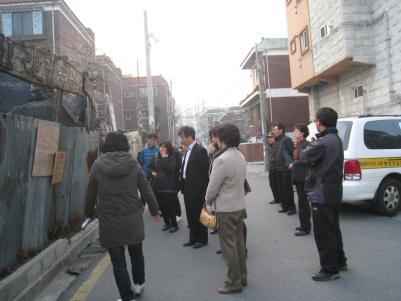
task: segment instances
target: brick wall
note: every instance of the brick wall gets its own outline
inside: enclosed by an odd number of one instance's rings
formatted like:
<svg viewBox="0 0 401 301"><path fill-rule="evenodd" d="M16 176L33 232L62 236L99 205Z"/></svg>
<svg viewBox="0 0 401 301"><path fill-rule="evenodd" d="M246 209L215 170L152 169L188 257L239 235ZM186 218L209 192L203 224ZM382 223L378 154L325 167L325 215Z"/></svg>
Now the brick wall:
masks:
<svg viewBox="0 0 401 301"><path fill-rule="evenodd" d="M91 41L90 39L82 37L81 35L69 22L60 12L56 11L55 14L56 52L56 54L60 55L64 55L68 57L69 61L74 62L77 67L81 70L85 70L88 68L88 64L93 63L95 54L95 45L94 40ZM46 14L51 14L50 12ZM50 30L51 32L51 25Z"/></svg>

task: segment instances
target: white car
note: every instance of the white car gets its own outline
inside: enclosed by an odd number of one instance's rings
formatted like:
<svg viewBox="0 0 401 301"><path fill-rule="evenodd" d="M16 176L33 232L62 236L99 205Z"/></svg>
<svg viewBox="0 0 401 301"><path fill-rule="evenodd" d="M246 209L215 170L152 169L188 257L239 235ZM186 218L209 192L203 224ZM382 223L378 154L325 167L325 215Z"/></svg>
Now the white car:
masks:
<svg viewBox="0 0 401 301"><path fill-rule="evenodd" d="M366 200L371 201L378 213L389 216L395 216L400 209L401 181L401 115L395 116L375 116L367 115L358 117L340 118L337 125L338 131L344 145L344 165L343 200L347 202Z"/></svg>

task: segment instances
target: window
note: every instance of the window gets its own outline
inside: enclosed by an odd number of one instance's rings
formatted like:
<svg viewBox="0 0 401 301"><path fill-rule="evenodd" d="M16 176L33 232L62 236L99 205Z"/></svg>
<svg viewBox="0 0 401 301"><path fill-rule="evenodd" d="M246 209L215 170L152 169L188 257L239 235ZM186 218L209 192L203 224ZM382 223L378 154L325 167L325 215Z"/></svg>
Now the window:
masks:
<svg viewBox="0 0 401 301"><path fill-rule="evenodd" d="M401 119L396 119L392 120L381 120L366 122L364 130L364 142L368 149L401 149Z"/></svg>
<svg viewBox="0 0 401 301"><path fill-rule="evenodd" d="M339 121L338 120L337 125L338 134L342 141L343 145L343 149L346 150L348 149L350 135L353 123L352 121Z"/></svg>
<svg viewBox="0 0 401 301"><path fill-rule="evenodd" d="M355 99L364 95L364 93L363 86L360 86L354 89L354 97Z"/></svg>
<svg viewBox="0 0 401 301"><path fill-rule="evenodd" d="M320 34L322 39L323 38L330 34L330 31L331 27L327 25L323 25L320 29Z"/></svg>
<svg viewBox="0 0 401 301"><path fill-rule="evenodd" d="M235 120L241 120L242 118L241 117L241 113L236 113L234 114Z"/></svg>
<svg viewBox="0 0 401 301"><path fill-rule="evenodd" d="M290 44L290 48L291 54L294 54L296 51L296 39L295 37L291 40Z"/></svg>
<svg viewBox="0 0 401 301"><path fill-rule="evenodd" d="M308 53L309 47L308 30L307 26L300 34L300 42L301 52L303 56L307 51Z"/></svg>
<svg viewBox="0 0 401 301"><path fill-rule="evenodd" d="M125 120L131 120L132 118L132 112L130 111L126 111L125 114Z"/></svg>
<svg viewBox="0 0 401 301"><path fill-rule="evenodd" d="M140 87L140 97L145 97L149 96L146 94L148 94L147 92L147 88L145 85L144 87ZM156 97L158 96L158 91L157 87L153 87L153 96Z"/></svg>
<svg viewBox="0 0 401 301"><path fill-rule="evenodd" d="M134 92L134 86L130 86L126 87L123 94L125 94L122 96L129 97L133 97L135 95Z"/></svg>
<svg viewBox="0 0 401 301"><path fill-rule="evenodd" d="M30 12L24 12L2 13L2 30L3 34L7 37L26 37L43 34L43 11L32 11Z"/></svg>

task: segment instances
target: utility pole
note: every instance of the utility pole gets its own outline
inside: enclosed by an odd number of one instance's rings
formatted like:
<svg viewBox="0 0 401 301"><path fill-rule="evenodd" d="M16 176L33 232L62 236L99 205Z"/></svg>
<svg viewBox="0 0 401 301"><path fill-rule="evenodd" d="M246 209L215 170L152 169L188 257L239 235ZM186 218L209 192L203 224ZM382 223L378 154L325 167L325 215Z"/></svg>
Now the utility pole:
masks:
<svg viewBox="0 0 401 301"><path fill-rule="evenodd" d="M256 71L258 81L259 89L259 94L260 112L261 116L262 134L263 143L264 151L264 160L265 172L267 172L269 167L268 155L267 134L267 130L265 106L265 102L264 79L264 71L262 68L260 60L260 56L258 46L259 45L255 44L256 63L257 69L257 73Z"/></svg>
<svg viewBox="0 0 401 301"><path fill-rule="evenodd" d="M148 103L149 125L149 131L154 133L155 129L155 119L154 108L153 89L152 76L151 72L150 51L151 47L149 37L149 35L147 17L147 11L144 11L144 18L145 40L145 45L146 59L147 81L147 93Z"/></svg>

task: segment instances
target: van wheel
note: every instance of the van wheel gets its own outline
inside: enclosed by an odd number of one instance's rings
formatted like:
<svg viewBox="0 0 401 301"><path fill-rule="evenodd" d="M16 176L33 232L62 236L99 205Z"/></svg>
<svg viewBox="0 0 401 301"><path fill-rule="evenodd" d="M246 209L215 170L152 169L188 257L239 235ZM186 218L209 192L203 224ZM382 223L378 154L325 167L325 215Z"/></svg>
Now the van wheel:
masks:
<svg viewBox="0 0 401 301"><path fill-rule="evenodd" d="M375 204L376 210L379 214L392 217L396 215L400 209L401 205L401 198L400 200L401 192L401 183L393 178L388 178L383 181L379 187L376 195Z"/></svg>

